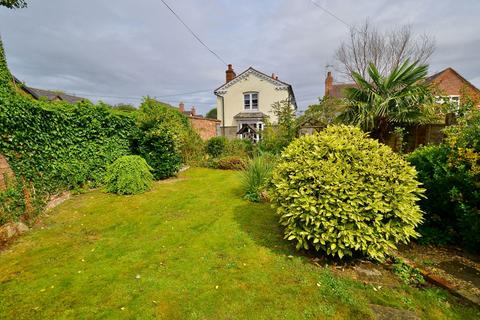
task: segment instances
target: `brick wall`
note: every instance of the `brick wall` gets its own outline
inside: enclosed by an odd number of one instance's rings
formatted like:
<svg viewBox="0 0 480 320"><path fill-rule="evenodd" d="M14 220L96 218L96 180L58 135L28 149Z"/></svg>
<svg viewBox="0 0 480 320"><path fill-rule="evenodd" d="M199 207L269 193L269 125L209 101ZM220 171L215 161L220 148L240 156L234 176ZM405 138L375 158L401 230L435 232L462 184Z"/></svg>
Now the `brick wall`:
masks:
<svg viewBox="0 0 480 320"><path fill-rule="evenodd" d="M13 172L10 167L6 159L3 155L0 154L0 191L5 190L7 181L8 179L13 177Z"/></svg>
<svg viewBox="0 0 480 320"><path fill-rule="evenodd" d="M480 92L451 68L448 68L433 79L432 82L435 88L436 93L440 95L456 95L463 96L467 95L471 98L475 100L480 100Z"/></svg>
<svg viewBox="0 0 480 320"><path fill-rule="evenodd" d="M218 127L220 125L220 121L215 119L211 119L200 117L190 116L189 118L191 124L195 131L199 134L202 139L203 140L207 140L213 137L217 136L217 125Z"/></svg>

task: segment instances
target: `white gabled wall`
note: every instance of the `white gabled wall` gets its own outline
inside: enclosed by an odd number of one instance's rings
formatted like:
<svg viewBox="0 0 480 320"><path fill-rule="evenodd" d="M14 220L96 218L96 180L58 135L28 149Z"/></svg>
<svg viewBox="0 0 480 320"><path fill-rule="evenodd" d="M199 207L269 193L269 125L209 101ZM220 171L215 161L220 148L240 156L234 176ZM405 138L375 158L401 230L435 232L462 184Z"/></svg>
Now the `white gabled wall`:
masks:
<svg viewBox="0 0 480 320"><path fill-rule="evenodd" d="M289 92L286 86L281 89L274 83L258 76L253 72L246 75L239 81L234 83L224 91L227 91L222 94L224 100L225 120L225 124L222 123L221 126L236 126L237 124L233 117L241 112L248 112L250 110L244 110L244 98L243 94L247 92L258 92L258 110L251 110L250 112L262 112L270 117L269 119L272 123L276 123L277 119L272 113L272 104L289 99ZM217 118L221 121L223 120L222 109L222 98L217 95Z"/></svg>

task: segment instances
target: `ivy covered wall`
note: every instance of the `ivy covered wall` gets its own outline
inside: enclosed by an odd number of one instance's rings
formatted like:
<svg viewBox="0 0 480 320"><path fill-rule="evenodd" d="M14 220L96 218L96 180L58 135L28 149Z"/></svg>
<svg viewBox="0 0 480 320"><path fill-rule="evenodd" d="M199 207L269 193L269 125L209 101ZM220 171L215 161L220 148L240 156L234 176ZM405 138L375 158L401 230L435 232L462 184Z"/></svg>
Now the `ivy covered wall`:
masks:
<svg viewBox="0 0 480 320"><path fill-rule="evenodd" d="M131 153L131 143L137 132L134 115L118 111L114 111L103 104L95 105L89 102L83 102L73 105L62 102L49 102L37 101L17 94L14 89L11 75L8 69L2 44L0 39L0 153L6 157L15 175L15 181L10 181L8 189L0 192L0 225L10 220L15 220L27 214L31 216L40 210L49 196L63 190L80 188L86 186L94 186L101 181L107 165L120 156Z"/></svg>

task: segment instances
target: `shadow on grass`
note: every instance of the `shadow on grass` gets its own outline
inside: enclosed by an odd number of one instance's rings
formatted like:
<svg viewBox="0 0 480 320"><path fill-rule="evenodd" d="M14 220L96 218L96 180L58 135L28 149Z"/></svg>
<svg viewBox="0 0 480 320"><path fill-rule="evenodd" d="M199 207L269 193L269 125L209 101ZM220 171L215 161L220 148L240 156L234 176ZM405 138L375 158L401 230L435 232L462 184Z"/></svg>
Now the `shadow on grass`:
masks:
<svg viewBox="0 0 480 320"><path fill-rule="evenodd" d="M356 253L351 257L345 257L342 259L328 256L321 251L317 251L312 248L308 250L296 250L294 242L284 239L283 227L279 224L279 218L269 204L263 203L247 203L236 207L234 213L235 220L240 226L243 231L248 234L251 239L257 244L267 248L276 253L284 255L300 256L310 260L314 259L319 265L340 265L344 266L357 264L364 258L361 254Z"/></svg>
<svg viewBox="0 0 480 320"><path fill-rule="evenodd" d="M234 215L235 221L239 224L241 229L257 244L267 248L276 253L284 255L304 255L299 251L295 250L294 245L283 238L283 230L278 221L278 217L270 206L269 204L245 203L234 208Z"/></svg>

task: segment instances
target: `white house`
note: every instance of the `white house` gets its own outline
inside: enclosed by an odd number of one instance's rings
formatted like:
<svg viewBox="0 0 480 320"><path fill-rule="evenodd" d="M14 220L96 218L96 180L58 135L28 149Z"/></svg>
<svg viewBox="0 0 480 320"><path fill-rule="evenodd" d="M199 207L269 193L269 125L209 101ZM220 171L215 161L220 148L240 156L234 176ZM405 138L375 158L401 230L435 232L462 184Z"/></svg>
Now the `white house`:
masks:
<svg viewBox="0 0 480 320"><path fill-rule="evenodd" d="M296 110L297 108L294 93L291 85L279 80L275 74L269 76L251 67L246 70L237 76L234 71L230 63L226 72L226 82L213 92L217 97L217 119L221 121L220 127L221 135L231 138L250 138L254 141L258 141L260 138L259 132L264 129L266 118L270 123L274 124L278 121L272 112L272 105L277 102L284 103L288 103Z"/></svg>

